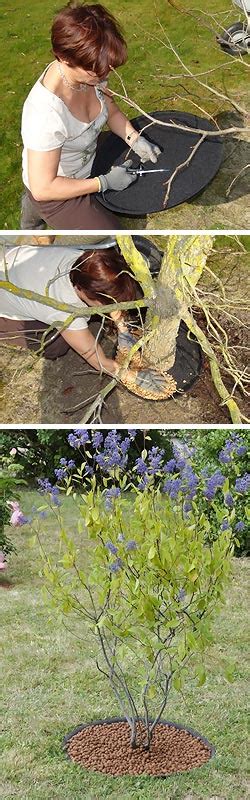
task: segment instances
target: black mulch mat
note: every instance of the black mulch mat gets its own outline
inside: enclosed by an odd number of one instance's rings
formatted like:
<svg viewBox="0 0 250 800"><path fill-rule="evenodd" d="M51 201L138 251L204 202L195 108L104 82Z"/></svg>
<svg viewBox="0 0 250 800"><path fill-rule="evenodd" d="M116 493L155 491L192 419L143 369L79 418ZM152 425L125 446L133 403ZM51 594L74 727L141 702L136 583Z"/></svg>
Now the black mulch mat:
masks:
<svg viewBox="0 0 250 800"><path fill-rule="evenodd" d="M150 161L143 165L143 169L165 168L170 170L169 173L150 173L137 178L136 182L121 192L107 191L104 195L96 194L96 199L109 210L126 215L139 216L164 210L164 199L167 187L163 185L178 165L187 159L193 147L199 139L199 134L164 127L155 123L147 128L144 134L146 138L159 145L162 151L155 165ZM201 145L188 165L174 178L166 208L170 208L189 200L205 189L217 172L221 164L223 152L222 138L216 134L207 138ZM92 170L92 175L104 174L108 172L112 166L120 165L126 158L129 150L128 145L113 133L109 133L97 153ZM165 122L176 122L192 128L199 128L205 131L216 130L213 124L207 119L183 112L169 111L165 112L150 112L154 117ZM139 131L150 121L143 116L132 119L132 124ZM138 168L140 159L132 151L129 155L133 162L133 166Z"/></svg>
<svg viewBox="0 0 250 800"><path fill-rule="evenodd" d="M176 380L177 386L176 392L185 392L190 389L196 380L198 379L201 372L203 360L200 346L191 334L188 335L188 329L184 322L181 322L177 338L176 349L176 357L174 365L169 371L170 375Z"/></svg>

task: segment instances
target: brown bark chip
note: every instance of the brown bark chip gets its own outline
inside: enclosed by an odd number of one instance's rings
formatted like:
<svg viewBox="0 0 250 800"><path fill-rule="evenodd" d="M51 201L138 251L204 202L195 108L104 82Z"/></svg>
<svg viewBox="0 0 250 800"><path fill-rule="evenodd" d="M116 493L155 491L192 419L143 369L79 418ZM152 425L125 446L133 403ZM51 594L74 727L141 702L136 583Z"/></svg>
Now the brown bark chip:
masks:
<svg viewBox="0 0 250 800"><path fill-rule="evenodd" d="M126 721L107 721L83 726L65 738L65 748L69 758L86 769L116 776L127 775L136 776L142 774L154 776L163 776L173 773L187 771L205 764L211 757L213 753L213 747L195 733L177 726L171 723L158 723L155 729L150 752L144 750L142 746L132 749L130 743L130 730ZM140 729L143 734L143 727L140 723Z"/></svg>

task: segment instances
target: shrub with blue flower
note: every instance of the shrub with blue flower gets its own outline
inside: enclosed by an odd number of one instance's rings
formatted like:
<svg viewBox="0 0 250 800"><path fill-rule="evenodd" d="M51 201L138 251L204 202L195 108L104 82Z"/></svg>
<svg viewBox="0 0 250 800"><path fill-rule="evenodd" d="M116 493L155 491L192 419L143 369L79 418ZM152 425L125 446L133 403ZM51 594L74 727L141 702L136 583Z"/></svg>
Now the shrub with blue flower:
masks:
<svg viewBox="0 0 250 800"><path fill-rule="evenodd" d="M144 746L150 749L156 725L166 706L171 686L182 693L190 664L200 686L204 681L203 651L209 644L213 616L218 609L230 576L235 537L242 535L244 520L235 517L236 497L245 498L249 475L236 475L230 483L225 468L200 475L195 464L195 451L187 445L174 449L174 458L166 460L164 450L156 446L135 455L130 471L127 464L134 438L115 430L97 436L95 431L77 431L68 435L74 449L83 448L82 465L76 469L62 459L55 471L60 486L53 486L46 478L40 482L40 491L46 496L58 518L59 542L58 555L46 557L46 544L41 550L44 561L44 579L53 608L57 608L60 615L77 616L78 624L81 618L99 646L98 667L108 678L130 727L132 747L139 746L140 732L136 723L138 717L143 717L145 728ZM74 537L63 519L62 508L57 513L58 494L63 491L71 494L79 509L79 525ZM241 457L236 452L240 445L235 438L233 442L234 461ZM40 516L37 521L40 538L42 521ZM87 463L90 452L92 464Z"/></svg>

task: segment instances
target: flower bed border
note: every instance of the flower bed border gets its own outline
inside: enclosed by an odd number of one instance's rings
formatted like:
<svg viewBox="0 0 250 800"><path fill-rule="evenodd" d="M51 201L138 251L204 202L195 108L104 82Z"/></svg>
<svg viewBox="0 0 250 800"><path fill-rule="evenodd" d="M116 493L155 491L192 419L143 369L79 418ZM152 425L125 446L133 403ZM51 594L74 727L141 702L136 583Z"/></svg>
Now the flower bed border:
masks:
<svg viewBox="0 0 250 800"><path fill-rule="evenodd" d="M109 717L82 724L78 726L70 732L64 736L62 744L67 760L75 762L69 754L67 748L69 741L78 733L82 730L91 727L99 725L126 722L126 717ZM178 730L184 731L189 733L208 747L210 751L210 756L208 760L209 762L213 758L216 752L216 747L198 732L189 727L163 719L159 719L159 724L174 728ZM165 779L170 777L170 773L159 775L149 775L146 773L139 776L158 779ZM187 771L190 772L194 769L199 769L205 765L201 763L200 767L196 766ZM181 774L185 771L182 770L180 771L172 772L171 775ZM92 770L93 773L97 773L97 770ZM144 721L140 717L138 721ZM110 775L110 777L119 777ZM153 720L149 721L153 723Z"/></svg>

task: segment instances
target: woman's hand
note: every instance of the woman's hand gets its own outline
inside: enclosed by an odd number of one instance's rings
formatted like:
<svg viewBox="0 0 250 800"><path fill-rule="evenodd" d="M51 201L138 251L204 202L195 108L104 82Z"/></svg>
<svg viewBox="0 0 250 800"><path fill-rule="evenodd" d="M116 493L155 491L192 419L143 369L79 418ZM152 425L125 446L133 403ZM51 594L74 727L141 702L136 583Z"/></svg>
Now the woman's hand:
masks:
<svg viewBox="0 0 250 800"><path fill-rule="evenodd" d="M137 136L139 137L132 141L130 148L139 156L142 163L149 161L156 163L159 156L161 152L160 148L156 145L150 142L143 136Z"/></svg>
<svg viewBox="0 0 250 800"><path fill-rule="evenodd" d="M110 312L110 317L115 324L120 327L126 327L124 322L123 321L124 316L124 312L120 310L116 310L118 311L114 311Z"/></svg>
<svg viewBox="0 0 250 800"><path fill-rule="evenodd" d="M137 179L137 176L127 172L127 169L132 166L132 160L127 160L120 166L112 167L110 171L107 174L99 176L99 180L101 185L101 191L104 192L108 190L121 191L125 189Z"/></svg>

